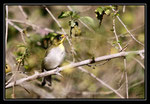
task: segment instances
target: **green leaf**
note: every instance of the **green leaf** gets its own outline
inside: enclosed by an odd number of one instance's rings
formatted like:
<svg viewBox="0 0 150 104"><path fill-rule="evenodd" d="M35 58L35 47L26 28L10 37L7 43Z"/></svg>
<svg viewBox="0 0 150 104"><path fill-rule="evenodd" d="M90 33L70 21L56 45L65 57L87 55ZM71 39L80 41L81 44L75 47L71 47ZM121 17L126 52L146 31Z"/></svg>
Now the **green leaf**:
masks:
<svg viewBox="0 0 150 104"><path fill-rule="evenodd" d="M114 41L113 42L112 44L116 44L118 42Z"/></svg>
<svg viewBox="0 0 150 104"><path fill-rule="evenodd" d="M119 39L118 42L119 43L121 44L122 43Z"/></svg>
<svg viewBox="0 0 150 104"><path fill-rule="evenodd" d="M21 45L17 45L17 47L27 47L23 44L19 44Z"/></svg>
<svg viewBox="0 0 150 104"><path fill-rule="evenodd" d="M99 24L100 27L103 19L103 17L105 13L105 8L104 7L100 7L95 10L95 11L97 19L100 21Z"/></svg>
<svg viewBox="0 0 150 104"><path fill-rule="evenodd" d="M24 65L25 70L26 69L29 69L29 66L28 65Z"/></svg>
<svg viewBox="0 0 150 104"><path fill-rule="evenodd" d="M77 12L72 12L72 15L71 15L73 19L77 19L80 18L80 17Z"/></svg>
<svg viewBox="0 0 150 104"><path fill-rule="evenodd" d="M109 14L111 13L109 9L107 9L106 11L105 9L105 14L107 15L111 15Z"/></svg>
<svg viewBox="0 0 150 104"><path fill-rule="evenodd" d="M65 11L61 12L61 13L58 17L59 19L68 17L72 15L74 13L71 11Z"/></svg>
<svg viewBox="0 0 150 104"><path fill-rule="evenodd" d="M83 16L85 17L80 17L80 18L83 22L92 26L93 28L95 24L95 23L93 19L94 18L92 18L88 16Z"/></svg>
<svg viewBox="0 0 150 104"><path fill-rule="evenodd" d="M103 14L104 8L105 7L98 7L95 11L95 13L99 13L101 16Z"/></svg>
<svg viewBox="0 0 150 104"><path fill-rule="evenodd" d="M118 11L115 15L115 16L119 16L119 15Z"/></svg>

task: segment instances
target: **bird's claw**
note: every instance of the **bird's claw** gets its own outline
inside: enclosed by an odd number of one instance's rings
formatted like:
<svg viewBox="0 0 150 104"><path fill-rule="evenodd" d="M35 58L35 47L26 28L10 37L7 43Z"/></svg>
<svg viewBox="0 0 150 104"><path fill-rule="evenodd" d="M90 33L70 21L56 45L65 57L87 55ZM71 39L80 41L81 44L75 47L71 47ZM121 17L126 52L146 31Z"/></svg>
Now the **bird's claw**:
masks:
<svg viewBox="0 0 150 104"><path fill-rule="evenodd" d="M62 74L59 73L59 68L57 67L56 75L58 75L62 77L63 77Z"/></svg>

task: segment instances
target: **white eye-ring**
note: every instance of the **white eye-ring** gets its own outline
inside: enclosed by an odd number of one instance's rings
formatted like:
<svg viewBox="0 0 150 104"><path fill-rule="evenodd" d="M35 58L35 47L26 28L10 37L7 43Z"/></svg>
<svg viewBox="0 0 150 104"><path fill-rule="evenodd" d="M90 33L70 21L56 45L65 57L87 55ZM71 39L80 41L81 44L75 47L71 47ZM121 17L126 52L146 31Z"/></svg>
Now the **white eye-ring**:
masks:
<svg viewBox="0 0 150 104"><path fill-rule="evenodd" d="M59 40L62 40L62 37L60 35Z"/></svg>

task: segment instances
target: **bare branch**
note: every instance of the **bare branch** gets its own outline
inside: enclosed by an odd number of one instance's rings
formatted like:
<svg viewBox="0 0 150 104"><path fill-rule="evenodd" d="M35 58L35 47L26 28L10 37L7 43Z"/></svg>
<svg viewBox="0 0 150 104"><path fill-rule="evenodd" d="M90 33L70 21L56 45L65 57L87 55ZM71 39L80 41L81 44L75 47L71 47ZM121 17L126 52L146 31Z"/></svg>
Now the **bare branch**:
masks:
<svg viewBox="0 0 150 104"><path fill-rule="evenodd" d="M137 27L130 30L128 31L132 32L136 31L138 29L142 28L144 25L143 24L138 26ZM119 33L118 38L121 37L128 37L129 36L130 38L130 35L125 35L129 33L128 32L124 32L126 33L120 34ZM110 39L115 39L115 37L111 37Z"/></svg>
<svg viewBox="0 0 150 104"><path fill-rule="evenodd" d="M129 87L129 89L134 87L140 84L144 83L144 80L141 81L136 83Z"/></svg>
<svg viewBox="0 0 150 104"><path fill-rule="evenodd" d="M128 29L121 19L120 20L119 16L116 16L117 18L124 27L131 37L131 38L144 47L144 44L137 40L134 36ZM115 11L113 8L111 9L114 11Z"/></svg>
<svg viewBox="0 0 150 104"><path fill-rule="evenodd" d="M22 41L23 39L24 44L26 44L26 42L23 35L24 33L23 34L23 29L22 29L10 21L8 19L8 23L16 29L21 33Z"/></svg>
<svg viewBox="0 0 150 104"><path fill-rule="evenodd" d="M144 59L144 56L141 52L140 57L141 55L141 59Z"/></svg>
<svg viewBox="0 0 150 104"><path fill-rule="evenodd" d="M122 49L122 48L119 42L119 40L116 32L115 23L115 18L113 18L113 32L114 32L117 43L120 49L121 51Z"/></svg>
<svg viewBox="0 0 150 104"><path fill-rule="evenodd" d="M89 59L75 63L72 63L68 65L62 67L49 71L48 71L41 73L37 73L31 76L17 80L15 85L18 85L26 81L34 80L34 79L47 76L49 75L56 74L56 73L61 71L65 69L77 67L86 65L92 62L94 60L92 59ZM103 60L113 59L115 58L127 56L127 55L132 53L133 54L137 54L144 53L144 50L140 50L136 51L122 52L115 54L107 55L95 58L94 61L96 62L105 61ZM13 87L11 86L15 83L13 82L9 83L6 87L6 88Z"/></svg>
<svg viewBox="0 0 150 104"><path fill-rule="evenodd" d="M44 5L44 6L46 10L54 20L58 25L60 29L61 29L66 37L66 40L67 38L69 45L71 46L71 50L76 56L76 51L75 53L74 48L70 40L67 35L67 34L58 21L53 15L49 9Z"/></svg>
<svg viewBox="0 0 150 104"><path fill-rule="evenodd" d="M125 8L126 6L124 4L123 9L123 14L125 12Z"/></svg>
<svg viewBox="0 0 150 104"><path fill-rule="evenodd" d="M23 6L18 6L21 12L25 18L26 19L28 19L28 17L26 13L24 11L22 7Z"/></svg>
<svg viewBox="0 0 150 104"><path fill-rule="evenodd" d="M5 41L5 53L7 49L7 43L8 31L8 23L7 18L8 20L8 6L6 4L6 21L5 19L6 23L6 28Z"/></svg>
<svg viewBox="0 0 150 104"><path fill-rule="evenodd" d="M123 96L114 89L109 85L99 78L98 78L93 74L89 72L83 68L82 67L78 67L80 70L88 74L99 82L103 85L111 90L115 93L121 98L125 98Z"/></svg>
<svg viewBox="0 0 150 104"><path fill-rule="evenodd" d="M39 26L34 24L27 21L23 21L19 20L9 19L9 21L14 22L25 24L33 27L34 30L40 29L44 29L46 31L50 32L54 32L58 34L63 34L63 32L55 31L51 29L47 28L43 28Z"/></svg>
<svg viewBox="0 0 150 104"><path fill-rule="evenodd" d="M80 19L78 19L85 27L93 33L95 34L95 31L87 25ZM71 11L73 11L73 9L69 6L66 7Z"/></svg>
<svg viewBox="0 0 150 104"><path fill-rule="evenodd" d="M126 91L126 96L128 99L128 79L127 75L126 62L126 57L124 57L124 71L125 77ZM124 50L120 44L119 41L116 31L115 24L115 17L113 17L113 28L116 39L118 45L120 49L120 51L124 51ZM115 14L118 12L114 10ZM128 46L127 44L126 48Z"/></svg>
<svg viewBox="0 0 150 104"><path fill-rule="evenodd" d="M137 59L136 58L132 58L141 65L143 69L145 69L144 65Z"/></svg>
<svg viewBox="0 0 150 104"><path fill-rule="evenodd" d="M125 56L124 59L124 69L125 73L124 71L125 75L125 79L126 89L126 98L129 98L128 89L128 80L127 71L127 67L126 63L127 65L126 58Z"/></svg>

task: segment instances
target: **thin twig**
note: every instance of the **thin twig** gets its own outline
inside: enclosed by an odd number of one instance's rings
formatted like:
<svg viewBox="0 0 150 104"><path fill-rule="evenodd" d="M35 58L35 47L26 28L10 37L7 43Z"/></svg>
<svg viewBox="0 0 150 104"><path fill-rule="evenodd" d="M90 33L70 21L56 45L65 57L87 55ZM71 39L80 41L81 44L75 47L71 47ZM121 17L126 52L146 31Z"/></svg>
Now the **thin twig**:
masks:
<svg viewBox="0 0 150 104"><path fill-rule="evenodd" d="M143 44L135 38L133 34L131 33L123 22L119 17L120 16L116 16L117 18L124 27L131 37L131 38L144 47L144 44ZM112 8L113 12L114 11L116 10Z"/></svg>
<svg viewBox="0 0 150 104"><path fill-rule="evenodd" d="M121 98L125 98L123 96L114 89L109 85L99 78L94 75L94 74L89 72L83 68L82 67L78 67L80 70L88 74L99 82L103 85L108 88L119 96Z"/></svg>
<svg viewBox="0 0 150 104"><path fill-rule="evenodd" d="M127 65L126 58L125 56L124 59L124 69L125 73L124 71L125 75L125 79L126 89L126 98L129 98L128 89L128 80L127 71L127 67L126 63Z"/></svg>
<svg viewBox="0 0 150 104"><path fill-rule="evenodd" d="M125 12L125 8L126 6L124 4L123 9L123 14Z"/></svg>
<svg viewBox="0 0 150 104"><path fill-rule="evenodd" d="M51 12L44 4L44 7L46 10L54 20L58 25L61 30L62 30L65 35L66 35L66 33L64 29L62 27L58 21Z"/></svg>
<svg viewBox="0 0 150 104"><path fill-rule="evenodd" d="M141 65L143 69L145 69L144 65L137 59L136 58L132 58Z"/></svg>
<svg viewBox="0 0 150 104"><path fill-rule="evenodd" d="M6 23L6 29L5 42L5 53L7 49L7 43L8 31L8 20L7 22L8 16L8 6L6 4L6 21L5 19Z"/></svg>
<svg viewBox="0 0 150 104"><path fill-rule="evenodd" d="M44 5L44 7L46 10L54 20L58 25L59 27L63 32L66 37L66 39L67 39L69 44L71 47L71 52L74 52L72 53L76 55L76 53L72 44L69 38L68 37L67 33L65 31L62 27L59 22L54 16L48 8Z"/></svg>
<svg viewBox="0 0 150 104"><path fill-rule="evenodd" d="M9 21L14 22L25 24L31 26L33 26L31 27L35 30L40 29L42 29L49 32L54 32L58 34L63 34L63 32L55 31L51 29L47 28L43 28L39 26L34 24L27 21L23 21L19 20L9 19Z"/></svg>
<svg viewBox="0 0 150 104"><path fill-rule="evenodd" d="M103 94L105 95L108 94L106 95L111 94L115 92L112 91L109 91L105 92L100 92L100 94ZM115 90L118 91L122 88L125 83L124 83L117 89Z"/></svg>
<svg viewBox="0 0 150 104"><path fill-rule="evenodd" d="M129 33L128 32L124 32L126 33L120 34L119 33L118 38L121 37L128 37L129 36L130 38L130 35L125 35ZM145 25L142 25L144 24L140 25L133 29L132 29L128 31L133 32L140 28L141 28ZM109 38L111 39L115 39L115 37L111 37L113 38Z"/></svg>
<svg viewBox="0 0 150 104"><path fill-rule="evenodd" d="M94 59L89 59L87 60L81 61L76 63L72 63L68 65L58 68L54 69L55 70L48 71L41 73L37 73L33 75L26 78L24 78L17 80L15 85L18 85L26 81L34 80L34 79L47 76L49 75L56 74L56 73L61 71L65 69L77 67L86 65L92 62L93 60ZM144 50L140 50L136 51L122 52L115 54L107 55L95 58L94 61L96 62L105 61L103 60L113 59L115 58L127 56L127 55L132 53L133 54L137 54L139 55L140 53L144 53ZM5 88L8 88L13 86L14 82L9 83L8 86L7 84Z"/></svg>
<svg viewBox="0 0 150 104"><path fill-rule="evenodd" d="M124 57L124 72L125 76L126 90L126 96L128 99L128 79L127 75L126 62L126 57ZM115 17L113 17L113 30L115 31L113 31L115 35L117 43L120 49L120 51L124 51L122 47L118 41L119 41L116 31L115 24ZM116 15L116 11L114 11L115 13Z"/></svg>
<svg viewBox="0 0 150 104"><path fill-rule="evenodd" d="M18 6L21 12L25 18L26 19L28 19L28 17L26 13L24 11L22 7L23 6Z"/></svg>
<svg viewBox="0 0 150 104"><path fill-rule="evenodd" d="M144 55L142 54L140 54L142 61L144 59Z"/></svg>
<svg viewBox="0 0 150 104"><path fill-rule="evenodd" d="M8 23L20 32L22 39L25 45L26 44L27 44L25 40L23 35L24 33L23 34L23 29L22 29L10 21L8 19Z"/></svg>
<svg viewBox="0 0 150 104"><path fill-rule="evenodd" d="M140 84L144 83L144 80L141 81L136 83L129 87L129 89L130 89Z"/></svg>
<svg viewBox="0 0 150 104"><path fill-rule="evenodd" d="M120 49L121 51L122 49L122 48L119 42L119 40L116 32L115 23L115 18L113 18L113 32L114 32L117 43Z"/></svg>
<svg viewBox="0 0 150 104"><path fill-rule="evenodd" d="M80 19L78 19L84 26L94 34L95 34L95 31L87 25ZM71 11L73 11L73 9L69 6L66 7Z"/></svg>
<svg viewBox="0 0 150 104"><path fill-rule="evenodd" d="M121 78L118 83L120 85L123 79L125 74L123 70L122 76L121 74Z"/></svg>

